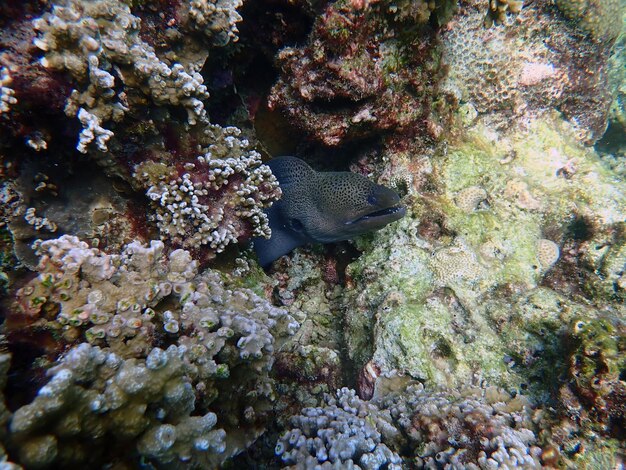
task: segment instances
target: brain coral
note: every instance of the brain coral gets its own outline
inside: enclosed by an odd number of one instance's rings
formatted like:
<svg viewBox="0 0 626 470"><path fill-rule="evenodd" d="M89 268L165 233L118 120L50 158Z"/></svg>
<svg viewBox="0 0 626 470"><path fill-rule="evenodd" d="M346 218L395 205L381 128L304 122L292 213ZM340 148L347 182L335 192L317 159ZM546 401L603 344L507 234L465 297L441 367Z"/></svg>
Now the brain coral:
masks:
<svg viewBox="0 0 626 470"><path fill-rule="evenodd" d="M268 403L274 399L272 382L269 377L275 346L294 332L298 325L289 314L244 289L227 289L219 273L208 270L200 274L188 252L179 249L165 256L162 242L154 241L148 246L132 242L119 254L106 254L69 235L39 244L39 275L18 291L15 311L8 321L8 333L11 344L18 344L24 338L40 339L53 334L60 347L76 345L48 372L49 380L32 401L16 411L11 424L11 435L17 451L29 466L76 466L118 458L126 459L133 467L140 456L157 464L191 462L192 466L215 465L243 449L264 430ZM107 449L122 449L128 446L136 450L127 455L101 455ZM32 454L45 442L49 451L44 455Z"/></svg>

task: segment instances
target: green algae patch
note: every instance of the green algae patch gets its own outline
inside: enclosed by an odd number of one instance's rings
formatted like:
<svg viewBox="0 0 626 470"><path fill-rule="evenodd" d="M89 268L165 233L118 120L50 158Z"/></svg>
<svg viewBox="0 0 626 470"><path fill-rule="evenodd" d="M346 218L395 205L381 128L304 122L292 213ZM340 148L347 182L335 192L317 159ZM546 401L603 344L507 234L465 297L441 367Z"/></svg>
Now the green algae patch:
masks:
<svg viewBox="0 0 626 470"><path fill-rule="evenodd" d="M432 158L432 181L436 191L426 196L409 193L406 202L409 214L403 220L356 242L363 253L347 270L348 283L344 301L345 316L344 329L348 354L358 369L371 360L384 372L397 370L430 384L454 386L479 378L512 389L526 389L542 399L555 394L567 370L565 338L568 326L576 314L595 319L598 310L558 292L569 293L578 279L570 274L575 268L560 260L563 245L586 242L591 247L613 244L601 253L615 253L611 262L597 255L593 262L604 267L616 286L621 275L619 250L621 238L613 236L626 214L624 188L593 151L578 144L572 130L556 116L533 122L528 130L498 134L480 125L469 130L463 140L449 147L446 153ZM440 226L440 231L424 232L420 227ZM588 272L589 279L601 282L596 272ZM550 274L550 287L539 287Z"/></svg>

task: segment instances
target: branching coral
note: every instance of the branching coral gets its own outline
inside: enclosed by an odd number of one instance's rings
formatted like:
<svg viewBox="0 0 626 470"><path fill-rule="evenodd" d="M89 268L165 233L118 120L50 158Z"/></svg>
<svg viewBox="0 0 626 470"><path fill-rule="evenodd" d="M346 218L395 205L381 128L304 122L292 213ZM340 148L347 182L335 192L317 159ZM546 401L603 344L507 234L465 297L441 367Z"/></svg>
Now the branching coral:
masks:
<svg viewBox="0 0 626 470"><path fill-rule="evenodd" d="M507 14L516 14L520 12L523 5L523 1L517 0L490 0L488 10L484 22L486 27L491 27L494 23L498 25L505 23L506 21Z"/></svg>
<svg viewBox="0 0 626 470"><path fill-rule="evenodd" d="M180 64L169 65L158 58L153 48L140 37L140 19L132 14L128 6L117 0L68 0L62 5L55 5L52 11L35 20L34 24L40 35L34 42L45 54L42 64L55 70L67 71L82 89L73 91L66 106L66 114L79 117L85 129L80 137L78 149L85 153L88 145L96 138L99 150L107 150L106 142L111 135L101 124L121 121L131 103L140 102L149 96L157 105L169 105L182 106L187 110L189 123L206 122L206 113L202 102L208 95L201 76L193 70L187 70Z"/></svg>
<svg viewBox="0 0 626 470"><path fill-rule="evenodd" d="M196 465L214 465L244 448L264 429L267 404L273 400L273 388L267 372L272 368L275 345L295 331L297 324L285 311L275 308L248 290L226 288L218 273L210 271L197 275L197 264L184 250L176 250L167 257L163 256L163 244L155 240L149 247L136 243L129 244L120 255L107 255L69 235L40 244L39 276L17 292L18 310L9 320L9 336L54 334L64 344L86 341L72 349L50 373L50 381L32 402L17 411L11 425L12 439L25 461L40 465L78 465L104 457L99 452L114 442L135 445L139 454L160 464L191 461ZM45 456L31 456L31 449L41 449L42 439L49 443ZM164 342L172 345L165 351L154 346ZM75 437L70 441L64 439L68 433ZM224 446L224 430L228 436ZM69 444L73 452L64 450Z"/></svg>
<svg viewBox="0 0 626 470"><path fill-rule="evenodd" d="M11 421L10 430L13 441L19 448L20 461L28 467L39 468L49 466L56 462L67 463L68 455L74 461L84 461L94 457L87 455L90 440L102 443L113 435L122 442L139 438L136 449L140 456L166 464L175 461L209 461L211 454L221 454L225 451L224 429L213 429L217 421L216 415L210 412L202 416L189 416L195 405L195 395L188 377L191 370L184 362L185 347L170 346L166 351L154 347L145 360L124 359L111 352L83 343L69 351L48 374L50 378L47 384L41 388L33 402L17 410ZM63 439L73 435L77 442Z"/></svg>
<svg viewBox="0 0 626 470"><path fill-rule="evenodd" d="M292 429L282 436L276 445L276 454L291 468L311 468L316 465L336 468L357 465L361 468L464 468L487 469L502 467L532 469L541 467L540 459L541 450L537 445L536 428L532 421L532 407L522 395L514 398L505 391L495 388L466 387L462 389L443 389L427 390L419 384L388 393L369 402L358 399L353 391L344 388L338 391L336 398L327 397L324 406L304 409L301 414L292 418Z"/></svg>
<svg viewBox="0 0 626 470"><path fill-rule="evenodd" d="M135 169L135 177L148 187L147 194L156 210L155 218L163 239L168 240L176 246L197 249L206 245L214 253L220 253L228 244L255 236L270 237L267 215L262 211L281 195L276 179L267 166L262 164L260 153L249 149L248 140L239 138L240 130L232 127L207 126L204 132L211 144L201 150L204 154L181 166L168 166L148 161L141 164Z"/></svg>
<svg viewBox="0 0 626 470"><path fill-rule="evenodd" d="M375 419L352 405L362 403L353 392L345 388L339 391L337 399L327 397L325 406L317 408L304 408L300 414L291 418L292 429L283 434L276 446L276 454L288 468L298 469L319 467L324 468L359 468L371 470L382 468L393 470L400 470L401 458L381 442L381 434L371 422Z"/></svg>
<svg viewBox="0 0 626 470"><path fill-rule="evenodd" d="M236 24L242 20L237 10L242 4L242 0L191 0L188 4L189 11L188 13L193 25L194 29L201 31L216 45L224 45L231 41L236 41L238 32Z"/></svg>
<svg viewBox="0 0 626 470"><path fill-rule="evenodd" d="M9 86L12 81L9 72L7 68L4 67L0 69L0 115L9 111L11 105L17 103L17 100L14 95L14 91Z"/></svg>
<svg viewBox="0 0 626 470"><path fill-rule="evenodd" d="M495 388L468 387L460 390L425 391L422 385L410 386L403 394L383 399L379 406L389 411L393 420L408 438L411 448L415 449L414 461L418 468L458 467L487 469L499 467L541 468L540 457L541 449L533 445L537 440L532 422L529 403L521 396L513 398L505 391Z"/></svg>

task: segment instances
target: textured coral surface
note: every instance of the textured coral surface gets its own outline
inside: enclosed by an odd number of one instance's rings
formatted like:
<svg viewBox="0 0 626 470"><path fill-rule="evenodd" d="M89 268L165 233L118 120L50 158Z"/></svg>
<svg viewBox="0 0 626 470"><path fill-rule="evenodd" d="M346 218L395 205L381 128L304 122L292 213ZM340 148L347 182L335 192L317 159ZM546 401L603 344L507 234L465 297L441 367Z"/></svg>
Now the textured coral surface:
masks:
<svg viewBox="0 0 626 470"><path fill-rule="evenodd" d="M193 469L224 468L367 469L622 468L626 459L626 213L625 8L622 0L253 0L27 0L0 4L0 469ZM280 155L296 155L317 171L353 171L392 189L400 196L407 215L381 230L345 242L299 247L262 270L248 241L270 235L270 207L283 193L266 161Z"/></svg>

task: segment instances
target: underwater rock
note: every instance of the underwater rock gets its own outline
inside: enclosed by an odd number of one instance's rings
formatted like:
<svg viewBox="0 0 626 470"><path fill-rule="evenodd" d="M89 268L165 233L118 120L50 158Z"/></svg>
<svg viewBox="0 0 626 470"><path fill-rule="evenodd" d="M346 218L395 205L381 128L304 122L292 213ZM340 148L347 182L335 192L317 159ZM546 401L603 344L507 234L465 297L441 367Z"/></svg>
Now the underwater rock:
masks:
<svg viewBox="0 0 626 470"><path fill-rule="evenodd" d="M623 27L622 25L623 3L619 0L609 0L605 1L589 0L556 0L555 4L564 15L569 19L575 22L577 26L590 35L595 40L600 42L605 41L613 41L620 33Z"/></svg>
<svg viewBox="0 0 626 470"><path fill-rule="evenodd" d="M443 90L453 94L463 104L470 103L487 125L497 128L508 128L517 123L523 127L529 120L558 108L578 130L581 140L592 143L600 139L605 132L613 93L608 81L609 63L612 41L598 43L581 35L546 2L536 2L520 11L512 23L503 28L484 29L483 22L485 1L463 0L458 14L441 35L444 62L449 65L449 72L442 86ZM493 0L490 4L517 4L522 2L502 2ZM506 9L496 9L503 14Z"/></svg>
<svg viewBox="0 0 626 470"><path fill-rule="evenodd" d="M617 249L622 243L612 235L618 230L626 213L626 199L607 168L593 152L580 146L565 125L557 119L552 121L535 121L529 132L498 138L479 126L470 131L460 148L449 147L446 155L432 161L439 192L408 201L409 215L392 227L388 227L357 244L365 253L346 270L351 283L345 294L345 336L349 356L358 370L371 360L385 373L395 369L434 384L457 386L478 376L492 383L515 388L528 384L530 362L512 366L505 359L523 349L532 350L536 341L563 348L557 339L578 308L575 300L561 300L568 315L553 323L540 316L532 320L523 313L524 297L546 279L555 291L567 295L573 290L581 294L580 278L598 283L606 277L597 270L603 260L600 256L590 268L576 267L579 276L564 275L573 269L568 258L559 260L557 243L567 242L581 235L572 231L572 220L584 220L589 232L578 243L595 254L595 247L611 243L605 250ZM476 185L489 193L489 206L468 212L458 207L455 201L459 191ZM420 228L435 225L441 229L432 239ZM533 340L530 331L539 330L539 323L545 331L543 339ZM585 316L597 317L595 309L583 309ZM511 191L511 181L519 181L518 191ZM532 384L554 390L554 384Z"/></svg>
<svg viewBox="0 0 626 470"><path fill-rule="evenodd" d="M626 369L626 327L623 321L618 318L613 319L605 316L593 319L575 318L571 323L568 333L570 342L569 375L571 386L587 410L592 420L601 432L618 437L626 422L626 381L623 376ZM563 390L561 394L568 394Z"/></svg>
<svg viewBox="0 0 626 470"><path fill-rule="evenodd" d="M351 141L392 133L429 134L425 126L441 127L439 113L433 103L438 84L444 73L436 48L437 42L426 23L433 11L453 9L454 2L382 2L361 10L356 3L342 0L329 5L316 21L306 46L285 48L278 53L280 78L273 88L268 100L270 109L279 109L311 137L327 146L340 146ZM413 34L402 32L405 19L416 30ZM418 45L410 40L422 31ZM444 22L448 15L444 14L441 18Z"/></svg>

